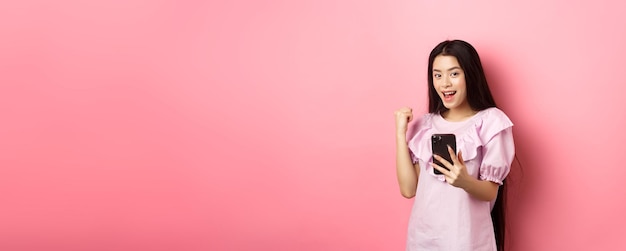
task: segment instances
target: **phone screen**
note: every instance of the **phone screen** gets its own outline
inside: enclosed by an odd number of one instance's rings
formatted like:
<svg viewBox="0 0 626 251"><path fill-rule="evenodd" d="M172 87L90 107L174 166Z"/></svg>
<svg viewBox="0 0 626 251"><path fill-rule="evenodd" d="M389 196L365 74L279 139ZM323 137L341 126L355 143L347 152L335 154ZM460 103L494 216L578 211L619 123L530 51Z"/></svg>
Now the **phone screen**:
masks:
<svg viewBox="0 0 626 251"><path fill-rule="evenodd" d="M433 154L437 154L445 159L452 164L452 159L450 155L447 147L450 146L456 154L456 139L454 134L433 134L431 139L432 145L432 150ZM433 162L438 165L442 167L447 169L441 162L433 158ZM442 174L441 172L434 168L434 174Z"/></svg>

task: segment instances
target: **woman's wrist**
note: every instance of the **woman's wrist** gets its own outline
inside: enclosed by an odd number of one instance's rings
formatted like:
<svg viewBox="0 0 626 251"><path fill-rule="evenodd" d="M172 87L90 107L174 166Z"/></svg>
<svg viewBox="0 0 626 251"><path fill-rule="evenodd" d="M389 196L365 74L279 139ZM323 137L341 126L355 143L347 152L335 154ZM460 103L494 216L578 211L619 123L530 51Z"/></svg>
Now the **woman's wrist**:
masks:
<svg viewBox="0 0 626 251"><path fill-rule="evenodd" d="M468 179L464 183L459 186L461 188L467 192L470 193L472 192L471 189L476 187L475 182L479 181L480 180L473 178L475 177L469 176L468 175Z"/></svg>
<svg viewBox="0 0 626 251"><path fill-rule="evenodd" d="M406 132L398 131L396 133L396 139L400 141L401 140L405 142L406 142Z"/></svg>

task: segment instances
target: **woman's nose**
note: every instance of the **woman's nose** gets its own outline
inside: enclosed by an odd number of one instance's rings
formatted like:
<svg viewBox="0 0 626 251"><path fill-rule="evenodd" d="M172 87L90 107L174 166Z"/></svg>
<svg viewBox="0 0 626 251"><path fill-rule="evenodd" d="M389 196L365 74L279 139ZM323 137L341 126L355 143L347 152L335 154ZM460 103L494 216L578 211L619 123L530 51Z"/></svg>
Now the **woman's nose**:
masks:
<svg viewBox="0 0 626 251"><path fill-rule="evenodd" d="M449 87L452 86L451 81L447 78L445 78L443 82L443 86L445 87Z"/></svg>

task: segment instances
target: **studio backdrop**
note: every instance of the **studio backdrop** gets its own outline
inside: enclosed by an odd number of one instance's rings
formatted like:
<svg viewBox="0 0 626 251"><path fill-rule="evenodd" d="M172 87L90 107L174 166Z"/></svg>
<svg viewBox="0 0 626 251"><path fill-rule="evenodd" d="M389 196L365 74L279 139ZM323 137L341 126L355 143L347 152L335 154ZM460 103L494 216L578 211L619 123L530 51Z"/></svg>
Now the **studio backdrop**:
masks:
<svg viewBox="0 0 626 251"><path fill-rule="evenodd" d="M40 250L241 250L403 250L409 214L413 201L400 196L395 174L394 110L404 106L412 107L416 115L427 111L427 61L430 50L444 39L463 39L476 46L497 103L512 119L518 160L510 177L508 245L513 250L620 250L626 248L622 235L625 218L623 145L626 140L626 80L623 61L626 56L626 4L615 1L395 1L175 1L171 0L57 1L30 1L2 2L0 14L0 250Z"/></svg>

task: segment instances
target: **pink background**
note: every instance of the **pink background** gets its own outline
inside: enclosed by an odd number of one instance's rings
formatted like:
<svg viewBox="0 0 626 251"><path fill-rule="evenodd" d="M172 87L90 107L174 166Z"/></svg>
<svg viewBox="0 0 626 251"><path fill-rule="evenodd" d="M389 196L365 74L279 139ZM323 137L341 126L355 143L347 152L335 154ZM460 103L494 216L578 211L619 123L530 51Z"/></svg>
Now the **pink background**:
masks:
<svg viewBox="0 0 626 251"><path fill-rule="evenodd" d="M621 146L626 139L624 60L626 53L626 5L617 1L513 1L327 1L178 1L116 0L112 1L4 1L0 7L0 213L0 250L403 250L408 217L412 201L401 198L395 178L393 110L408 104L420 113L426 110L426 70L428 53L441 40L459 38L471 42L480 52L496 99L513 121L521 169L517 166L511 178L510 233L512 250L625 250L623 236L626 206L623 178L626 174Z"/></svg>

